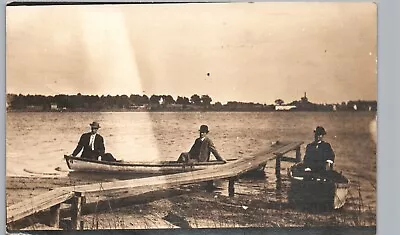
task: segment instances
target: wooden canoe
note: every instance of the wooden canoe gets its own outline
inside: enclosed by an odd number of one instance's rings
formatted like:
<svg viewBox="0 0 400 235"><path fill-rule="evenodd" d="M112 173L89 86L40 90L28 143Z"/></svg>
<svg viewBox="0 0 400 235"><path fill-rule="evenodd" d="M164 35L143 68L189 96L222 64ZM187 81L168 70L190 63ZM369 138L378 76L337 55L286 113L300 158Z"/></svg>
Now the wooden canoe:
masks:
<svg viewBox="0 0 400 235"><path fill-rule="evenodd" d="M205 169L226 164L226 161L217 161L217 160L205 162L182 163L175 161L144 162L129 162L119 161L113 162L93 160L83 158L64 155L64 158L69 169L75 172L85 172L108 173L119 173L142 174L168 174L185 172L198 170ZM229 159L228 161L237 160L235 159Z"/></svg>
<svg viewBox="0 0 400 235"><path fill-rule="evenodd" d="M345 204L350 182L343 174L333 170L319 173L306 171L303 162L294 165L288 169L288 173L291 185L288 194L289 202L298 205L308 205L312 204L322 206L328 209L339 209Z"/></svg>

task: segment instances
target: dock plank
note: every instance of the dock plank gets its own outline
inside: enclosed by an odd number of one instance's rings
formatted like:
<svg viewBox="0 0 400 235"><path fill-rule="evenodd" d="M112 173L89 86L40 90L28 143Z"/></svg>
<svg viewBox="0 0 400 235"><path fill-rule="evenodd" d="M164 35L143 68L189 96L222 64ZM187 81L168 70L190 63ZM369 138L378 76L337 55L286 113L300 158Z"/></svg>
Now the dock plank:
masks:
<svg viewBox="0 0 400 235"><path fill-rule="evenodd" d="M7 207L7 218L6 222L9 223L44 210L48 209L53 206L61 203L73 197L74 196L74 192L66 190L62 188L59 188L31 198L27 200L21 202Z"/></svg>
<svg viewBox="0 0 400 235"><path fill-rule="evenodd" d="M305 142L293 142L291 143L290 143L286 145L282 148L281 148L278 150L274 151L274 154L277 155L282 155L288 153L290 151L294 150L304 143Z"/></svg>

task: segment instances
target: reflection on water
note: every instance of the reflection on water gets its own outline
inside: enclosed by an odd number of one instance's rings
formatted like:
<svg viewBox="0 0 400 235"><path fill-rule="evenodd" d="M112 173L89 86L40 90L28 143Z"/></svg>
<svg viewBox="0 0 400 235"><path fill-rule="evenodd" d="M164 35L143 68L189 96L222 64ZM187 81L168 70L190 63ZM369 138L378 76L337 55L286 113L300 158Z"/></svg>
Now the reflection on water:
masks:
<svg viewBox="0 0 400 235"><path fill-rule="evenodd" d="M235 195L255 195L260 194L264 195L267 194L271 200L271 198L279 200L283 199L282 190L287 186L288 182L287 178L283 177L278 179L275 174L275 167L271 165L272 166L266 166L263 172L262 170L256 172L253 174L244 175L237 180L234 185ZM215 192L221 195L225 196L229 196L228 189L229 180L215 180L214 184L216 188ZM283 169L281 173L284 173ZM282 164L287 164L286 162ZM280 185L281 187L277 186Z"/></svg>

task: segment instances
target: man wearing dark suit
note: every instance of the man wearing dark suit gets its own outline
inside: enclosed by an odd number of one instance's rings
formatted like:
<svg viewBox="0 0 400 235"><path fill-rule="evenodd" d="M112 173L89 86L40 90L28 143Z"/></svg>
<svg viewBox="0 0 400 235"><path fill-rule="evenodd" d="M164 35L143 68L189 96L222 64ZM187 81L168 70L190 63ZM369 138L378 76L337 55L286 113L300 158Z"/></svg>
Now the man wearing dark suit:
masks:
<svg viewBox="0 0 400 235"><path fill-rule="evenodd" d="M100 156L102 160L110 161L111 160L115 160L110 153L105 153L104 139L101 135L97 133L100 126L98 122L93 122L90 124L91 128L91 132L86 133L82 134L79 141L77 146L74 151L73 150L72 156L76 157L83 148L83 150L81 156L83 158L94 160L98 160Z"/></svg>
<svg viewBox="0 0 400 235"><path fill-rule="evenodd" d="M326 132L324 128L319 125L314 131L314 141L307 145L305 154L304 161L305 166L309 168L309 170L315 171L319 171L330 170L333 168L333 164L335 159L335 155L333 150L330 144L322 140L325 134L326 136Z"/></svg>
<svg viewBox="0 0 400 235"><path fill-rule="evenodd" d="M183 152L178 159L178 162L186 162L191 161L206 162L210 160L210 155L212 152L217 161L224 161L224 160L220 155L211 139L207 137L208 131L209 133L208 126L206 125L201 125L199 131L199 133L200 137L196 139L194 143L189 152Z"/></svg>

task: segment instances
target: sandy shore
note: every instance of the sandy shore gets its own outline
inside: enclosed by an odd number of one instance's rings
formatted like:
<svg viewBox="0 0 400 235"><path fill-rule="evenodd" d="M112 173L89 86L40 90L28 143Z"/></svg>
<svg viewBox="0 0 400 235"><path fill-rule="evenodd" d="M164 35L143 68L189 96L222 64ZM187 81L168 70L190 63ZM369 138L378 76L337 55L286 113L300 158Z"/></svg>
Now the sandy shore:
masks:
<svg viewBox="0 0 400 235"><path fill-rule="evenodd" d="M133 197L123 202L111 202L100 207L101 198L88 198L87 202L90 207L83 217L85 229L142 229L165 228L225 228L258 227L264 228L277 227L284 227L357 226L376 226L376 217L375 208L364 204L354 184L351 188L347 202L342 209L335 211L322 211L311 209L294 208L288 204L287 195L289 184L287 177L283 175L281 190L276 190L275 177L272 173L275 168L271 166L266 168L266 176L258 177L242 177L235 186L235 196L230 198L227 194L227 181L222 180L214 183L218 187L212 191L208 191L202 184L196 184L184 186L156 194L151 197ZM54 188L89 183L85 179L57 178L13 177L7 177L7 206L48 191ZM33 217L33 226L18 225L15 229L40 230L54 229L40 222L40 218ZM283 163L283 171L288 167L289 163ZM94 179L100 182L105 179ZM89 180L93 184L94 178Z"/></svg>

